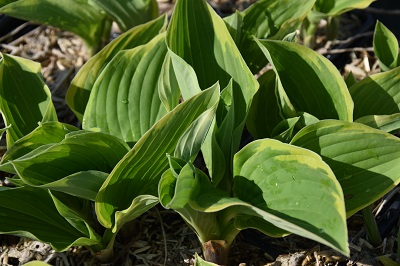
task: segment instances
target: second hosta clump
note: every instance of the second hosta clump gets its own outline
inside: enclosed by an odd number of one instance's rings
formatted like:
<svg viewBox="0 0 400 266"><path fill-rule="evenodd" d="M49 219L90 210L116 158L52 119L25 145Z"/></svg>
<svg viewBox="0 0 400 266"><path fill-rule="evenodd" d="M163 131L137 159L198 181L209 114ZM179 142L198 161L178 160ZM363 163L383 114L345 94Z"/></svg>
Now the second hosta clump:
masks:
<svg viewBox="0 0 400 266"><path fill-rule="evenodd" d="M355 84L349 88L330 62L313 51L298 44L278 39L291 40L290 35L312 9L315 1L303 1L296 14L270 0L263 0L244 12L234 14L223 21L204 0L178 0L170 24L162 17L128 31L113 41L84 65L72 82L67 98L68 103L82 121L83 130L57 122L48 90L41 80L37 64L3 54L0 67L1 110L5 119L8 150L1 163L0 169L15 174L10 180L17 188L0 188L0 204L6 215L0 216L1 232L22 235L50 243L59 251L74 245L86 245L102 259L110 258L116 235L126 232L130 222L158 203L179 213L199 237L206 260L221 264L227 264L229 248L240 230L252 227L275 238L293 233L318 241L348 255L346 218L375 201L399 183L399 140L388 133L353 121L353 116L361 122L366 119L371 126L370 114L391 115L400 111L398 97L388 92L387 81L400 70L395 69ZM366 106L360 89L392 97L393 108L388 114ZM246 123L256 140L240 149L241 136ZM274 67L256 80L252 73L267 60ZM193 163L200 150L208 170L207 174L195 167ZM277 20L265 24L265 15ZM257 25L270 30L256 32ZM286 3L295 5L298 1L291 0ZM254 64L249 63L253 58L259 58Z"/></svg>

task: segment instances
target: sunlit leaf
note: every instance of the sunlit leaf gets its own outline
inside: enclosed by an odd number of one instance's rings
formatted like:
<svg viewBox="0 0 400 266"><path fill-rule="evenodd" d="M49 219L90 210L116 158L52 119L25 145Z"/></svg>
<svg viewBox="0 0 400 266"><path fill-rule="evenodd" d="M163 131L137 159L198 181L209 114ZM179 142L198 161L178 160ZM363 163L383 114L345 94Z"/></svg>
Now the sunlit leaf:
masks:
<svg viewBox="0 0 400 266"><path fill-rule="evenodd" d="M345 82L339 72L333 64L323 56L308 48L294 43L279 41L260 40L258 44L272 65L287 95L297 112L306 112L320 119L334 118L352 122L353 103Z"/></svg>
<svg viewBox="0 0 400 266"><path fill-rule="evenodd" d="M81 121L90 95L90 92L96 80L106 66L119 51L126 49L131 49L140 45L146 44L148 42L161 32L166 30L166 16L162 16L157 19L142 25L140 25L122 34L117 38L112 41L99 52L88 60L82 67L72 81L66 96L66 101L71 108Z"/></svg>
<svg viewBox="0 0 400 266"><path fill-rule="evenodd" d="M129 148L124 142L110 135L96 132L80 131L76 131L66 135L64 139L60 142L51 146L46 149L27 158L21 158L10 162L16 170L18 175L23 181L32 186L39 186L56 181L67 176L83 171L94 170L105 172L110 172L123 156L128 152Z"/></svg>
<svg viewBox="0 0 400 266"><path fill-rule="evenodd" d="M373 2L376 0L354 0L350 1L346 0L317 0L315 4L314 9L319 12L323 13L330 16L337 16L348 11L355 9L363 9L367 7Z"/></svg>
<svg viewBox="0 0 400 266"><path fill-rule="evenodd" d="M110 28L106 32L107 23L110 24L106 15L100 8L90 4L88 0L18 0L1 8L0 13L26 20L34 21L43 24L49 25L73 32L81 37L86 43L90 47L97 49L98 43L103 39L104 30L108 35Z"/></svg>
<svg viewBox="0 0 400 266"><path fill-rule="evenodd" d="M10 189L0 190L0 204L2 211L0 218L1 228L0 233L5 234L9 234L21 236L39 240L43 242L47 242L51 244L53 248L60 251L68 249L71 245L84 245L88 246L98 244L98 239L91 239L86 235L76 229L63 218L56 209L51 197L47 190L25 187Z"/></svg>
<svg viewBox="0 0 400 266"><path fill-rule="evenodd" d="M315 0L306 0L302 1L292 0L285 0L281 1L271 0L260 0L253 4L243 12L236 13L224 19L239 49L252 72L256 73L269 62L263 55L255 41L254 37L261 39L269 39L282 40L290 33L294 32L313 7Z"/></svg>
<svg viewBox="0 0 400 266"><path fill-rule="evenodd" d="M395 35L384 25L381 22L377 21L375 28L373 42L374 51L379 60L380 66L383 71L386 71L393 68L397 67L400 62L398 62L399 52L399 44L397 39Z"/></svg>
<svg viewBox="0 0 400 266"><path fill-rule="evenodd" d="M101 188L96 198L96 212L100 222L107 228L111 228L113 224L119 222L113 217L116 210L120 213L128 208L135 200L135 198L141 195L156 195L158 182L162 174L168 166L168 160L166 154L172 154L180 137L184 133L191 123L205 111L215 105L219 98L218 87L213 87L178 105L175 109L168 113L155 124L147 133L143 135L131 150L118 164L113 170ZM123 219L122 216L117 219Z"/></svg>
<svg viewBox="0 0 400 266"><path fill-rule="evenodd" d="M119 138L128 143L134 143L159 119L167 112L161 103L158 92L158 78L167 50L164 38L165 35L161 34L148 43L144 45L128 50L124 50L118 53L108 64L94 84L84 115L82 127L85 129L98 128L101 132L110 134Z"/></svg>
<svg viewBox="0 0 400 266"><path fill-rule="evenodd" d="M39 122L53 121L57 121L57 117L54 106L51 100L51 96L50 91L44 83L40 73L41 69L40 64L26 59L0 53L0 109L6 126L10 128L7 129L7 146L9 147L16 141L29 133L37 127Z"/></svg>
<svg viewBox="0 0 400 266"><path fill-rule="evenodd" d="M400 113L395 113L397 114L389 115L373 115L365 116L360 118L355 121L356 122L364 124L373 128L379 129L385 132L392 132L400 129Z"/></svg>
<svg viewBox="0 0 400 266"><path fill-rule="evenodd" d="M368 115L390 115L400 112L400 84L398 81L400 77L400 66L394 69L383 73L374 74L365 78L351 87L349 89L354 102L354 120Z"/></svg>
<svg viewBox="0 0 400 266"><path fill-rule="evenodd" d="M96 4L104 10L115 20L122 31L126 31L133 27L147 22L158 17L159 14L157 2L156 0L115 0L111 1L105 0L91 0Z"/></svg>
<svg viewBox="0 0 400 266"><path fill-rule="evenodd" d="M294 138L291 143L311 150L321 155L324 160L330 166L341 185L345 196L346 210L348 216L371 204L388 192L400 182L400 178L398 174L400 170L400 139L382 131L374 129L358 123L352 123L341 121L332 120L328 121L323 121L309 126L300 131Z"/></svg>

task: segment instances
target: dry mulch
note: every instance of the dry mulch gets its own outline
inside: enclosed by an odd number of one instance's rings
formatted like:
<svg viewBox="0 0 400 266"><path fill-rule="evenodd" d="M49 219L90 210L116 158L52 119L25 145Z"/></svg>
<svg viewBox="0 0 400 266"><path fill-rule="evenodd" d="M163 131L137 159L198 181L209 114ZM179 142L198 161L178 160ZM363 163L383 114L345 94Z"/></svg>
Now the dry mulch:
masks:
<svg viewBox="0 0 400 266"><path fill-rule="evenodd" d="M134 232L130 240L117 239L115 246L115 257L112 263L102 264L83 247L74 247L65 252L55 252L49 245L28 239L4 235L0 236L0 265L21 265L32 260L41 260L54 265L164 265L192 265L195 252L201 255L201 245L193 232L176 213L157 206L133 222ZM381 256L392 257L396 250L396 225L386 237L380 247L374 247L367 241L361 214L356 214L348 220L351 258L345 258L332 250L313 241L294 235L278 239L271 238L253 230L245 230L239 234L232 247L230 259L230 265L356 265L379 265L377 258ZM40 26L19 38L12 39L13 35L31 24L27 23L7 36L0 38L0 52L21 56L41 63L43 75L52 92L54 101L61 121L79 126L79 123L65 103L64 97L70 82L78 70L88 59L83 42L73 34L46 26ZM326 55L331 54L350 53L352 60L345 65L342 72L344 76L351 72L360 80L370 74L379 72L379 66L373 52L370 42L358 47L338 48L344 42L373 35L370 31L359 36L341 37L341 40L331 41L325 40L322 33L318 41L317 51ZM221 16L232 13L236 9L242 10L254 1L239 0L235 1L222 0L209 1ZM375 214L383 207L387 207L390 201L400 197L399 189L393 191L390 197L380 201L376 204ZM160 11L171 14L173 3L167 0L159 0ZM352 23L345 22L344 25L354 25L354 17ZM383 211L380 216L387 215Z"/></svg>

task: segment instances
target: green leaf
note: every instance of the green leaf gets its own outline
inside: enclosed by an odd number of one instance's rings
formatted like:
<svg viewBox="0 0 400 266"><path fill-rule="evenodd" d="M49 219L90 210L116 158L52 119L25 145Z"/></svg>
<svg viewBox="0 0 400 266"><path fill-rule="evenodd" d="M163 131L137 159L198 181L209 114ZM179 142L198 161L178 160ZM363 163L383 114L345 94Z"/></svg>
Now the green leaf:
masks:
<svg viewBox="0 0 400 266"><path fill-rule="evenodd" d="M165 31L166 27L166 16L162 16L157 19L142 25L140 25L124 33L104 47L101 51L91 58L84 64L72 81L67 93L66 98L67 103L81 121L90 95L90 92L95 82L105 67L119 51L126 49L131 49L147 43L161 32Z"/></svg>
<svg viewBox="0 0 400 266"><path fill-rule="evenodd" d="M93 0L94 3L104 10L117 22L119 27L123 32L128 30L133 27L147 22L158 17L159 14L157 2L156 0L116 0L112 1L104 0Z"/></svg>
<svg viewBox="0 0 400 266"><path fill-rule="evenodd" d="M38 23L49 25L73 32L82 38L89 47L96 47L103 36L105 28L105 24L108 23L107 17L102 10L93 5L90 4L88 0L20 0L9 4L0 9L0 13L26 20L34 21Z"/></svg>
<svg viewBox="0 0 400 266"><path fill-rule="evenodd" d="M330 16L337 16L344 13L354 9L363 9L368 7L371 3L375 1L376 0L354 0L350 1L346 0L317 0L315 4L314 9L319 12L323 13Z"/></svg>
<svg viewBox="0 0 400 266"><path fill-rule="evenodd" d="M162 173L165 171L168 165L168 158L164 155L173 153L178 141L181 136L195 119L208 109L215 105L218 100L218 87L214 87L201 93L177 106L175 109L168 113L161 119L145 134L139 140L128 154L118 163L101 188L96 198L96 212L100 222L107 228L111 228L114 223L119 222L113 219L114 211L122 211L128 208L136 198L141 195L157 195L157 185Z"/></svg>
<svg viewBox="0 0 400 266"><path fill-rule="evenodd" d="M226 177L231 170L231 160L234 152L238 149L245 120L252 99L258 88L258 84L248 68L233 40L224 22L205 1L201 0L186 1L178 0L167 33L166 41L170 50L180 57L193 68L196 74L200 88L204 89L218 82L223 89L232 85L232 103L218 108L216 125L211 133L215 135L215 142L207 141L203 147L203 154L211 154L210 149L220 149L223 153L227 168ZM212 178L218 184L223 178L224 172L219 172L219 177L209 163L208 168L213 174ZM228 112L222 112L223 116L218 115L222 108ZM208 163L212 162L213 158L207 158ZM225 179L224 183L229 182Z"/></svg>
<svg viewBox="0 0 400 266"><path fill-rule="evenodd" d="M192 158L198 154L210 128L212 123L214 120L217 107L217 103L214 106L207 110L202 114L190 125L186 131L179 140L175 149L174 156L186 162L190 162ZM218 89L219 91L219 86L215 85Z"/></svg>
<svg viewBox="0 0 400 266"><path fill-rule="evenodd" d="M101 238L94 230L91 226L98 227L98 224L92 214L91 205L91 201L81 199L76 197L53 191L50 194L55 206L60 214L74 227L85 235L91 237L89 238L97 241L95 242L100 242Z"/></svg>
<svg viewBox="0 0 400 266"><path fill-rule="evenodd" d="M234 188L235 196L261 210L272 214L302 229L291 228L277 222L266 220L281 228L328 245L348 255L346 220L343 195L341 188L329 166L317 155L309 150L303 149L274 140L265 139L252 142L235 155L234 164Z"/></svg>
<svg viewBox="0 0 400 266"><path fill-rule="evenodd" d="M393 68L397 67L400 62L398 62L399 52L399 45L398 41L396 37L385 25L378 21L377 22L375 28L373 42L374 51L379 60L380 66L383 71L386 71Z"/></svg>
<svg viewBox="0 0 400 266"><path fill-rule="evenodd" d="M324 160L331 167L342 187L345 197L347 215L349 216L376 201L393 188L400 182L399 174L400 168L400 139L389 134L369 127L362 124L331 120L332 121L323 121L309 126L300 131L294 138L291 143L311 150L321 155Z"/></svg>
<svg viewBox="0 0 400 266"><path fill-rule="evenodd" d="M168 112L178 105L181 95L177 79L174 72L172 63L168 52L165 57L163 65L161 70L161 74L158 81L158 90L160 99L163 104L165 108Z"/></svg>
<svg viewBox="0 0 400 266"><path fill-rule="evenodd" d="M224 240L231 244L234 236L229 239L227 237L226 232L232 233L234 231L233 235L236 235L239 231L234 228L230 228L225 225L223 215L218 216L218 213L208 213L194 209L191 205L191 194L197 178L204 178L208 180L208 177L203 173L199 171L190 163L176 167L179 169L174 169L173 164L181 164L181 160L170 157L170 169L165 172L162 176L159 184L158 191L160 202L164 208L171 209L180 214L185 221L195 232L202 244L210 240Z"/></svg>
<svg viewBox="0 0 400 266"><path fill-rule="evenodd" d="M294 43L279 41L260 40L258 43L261 49L272 65L288 97L296 110L311 114L319 119L325 119L329 118L340 119L346 121L352 121L353 103L345 82L336 68L331 62L321 55L310 49Z"/></svg>
<svg viewBox="0 0 400 266"><path fill-rule="evenodd" d="M354 120L368 115L389 115L400 112L400 84L398 80L400 77L400 67L399 67L392 70L382 73L375 74L365 78L356 84L349 88L352 97L354 102Z"/></svg>
<svg viewBox="0 0 400 266"><path fill-rule="evenodd" d="M0 8L8 4L14 2L19 0L0 0Z"/></svg>
<svg viewBox="0 0 400 266"><path fill-rule="evenodd" d="M281 109L277 99L276 90L275 79L276 81L276 75L274 71L270 70L265 73L259 77L258 81L260 85L258 92L254 96L246 123L249 130L254 138L257 139L268 137L272 137L272 132L274 128L278 125L283 118L281 114Z"/></svg>
<svg viewBox="0 0 400 266"><path fill-rule="evenodd" d="M57 121L57 117L55 109L51 100L51 96L50 91L44 83L40 73L41 69L40 64L26 59L0 53L0 109L7 129L7 146L8 148L16 141L29 133L37 127L39 122L53 121Z"/></svg>
<svg viewBox="0 0 400 266"><path fill-rule="evenodd" d="M2 209L2 215L0 216L1 230L0 234L9 234L36 239L40 241L50 243L55 250L62 251L67 249L71 246L85 245L86 246L94 245L99 242L95 239L91 239L86 235L76 229L65 220L59 213L55 207L51 197L46 190L27 187L21 187L12 189L0 190L0 206Z"/></svg>
<svg viewBox="0 0 400 266"><path fill-rule="evenodd" d="M65 136L64 140L59 143L52 145L46 149L30 157L17 159L11 162L20 178L26 183L32 186L39 186L56 181L67 176L74 174L81 171L95 170L105 172L110 172L113 168L129 150L128 146L120 140L110 135L96 132L79 131L70 133Z"/></svg>
<svg viewBox="0 0 400 266"><path fill-rule="evenodd" d="M39 124L39 126L30 133L16 141L7 151L2 157L0 166L4 172L5 170L4 165L23 156L44 145L57 143L63 140L66 134L79 129L76 127L58 122L45 122Z"/></svg>
<svg viewBox="0 0 400 266"><path fill-rule="evenodd" d="M397 114L389 115L377 115L379 116L373 115L365 116L358 119L355 122L364 124L373 128L379 129L383 131L388 133L393 132L400 129L400 113L395 113Z"/></svg>
<svg viewBox="0 0 400 266"><path fill-rule="evenodd" d="M109 174L99 171L92 170L88 170L75 173L55 181L39 186L39 187L55 191L63 192L70 195L80 198L94 201L99 190Z"/></svg>
<svg viewBox="0 0 400 266"><path fill-rule="evenodd" d="M257 73L261 68L267 65L268 61L263 55L255 41L253 36L260 39L274 39L281 40L297 29L301 22L311 10L314 4L315 0L307 0L303 1L291 0L278 1L272 0L261 0L256 2L244 11L233 15L225 19L231 34L234 32L234 39L240 51L249 67L253 73Z"/></svg>
<svg viewBox="0 0 400 266"><path fill-rule="evenodd" d="M208 262L204 260L196 253L195 256L195 266L218 266L218 264L213 264L215 263Z"/></svg>
<svg viewBox="0 0 400 266"><path fill-rule="evenodd" d="M192 66L187 63L180 57L170 50L168 50L168 55L171 61L172 67L170 70L175 77L178 87L181 93L184 100L192 97L197 94L201 91L197 78L196 74Z"/></svg>
<svg viewBox="0 0 400 266"><path fill-rule="evenodd" d="M27 266L49 266L51 265L44 262L40 261L31 261L22 265Z"/></svg>
<svg viewBox="0 0 400 266"><path fill-rule="evenodd" d="M99 128L101 132L110 134L124 140L126 143L134 143L157 121L167 112L161 103L158 92L158 78L167 50L164 38L165 34L161 34L148 43L144 45L128 50L120 51L108 64L94 84L85 112L82 125L83 129Z"/></svg>
<svg viewBox="0 0 400 266"><path fill-rule="evenodd" d="M353 73L351 71L345 78L345 82L348 88L349 88L357 83L357 81Z"/></svg>

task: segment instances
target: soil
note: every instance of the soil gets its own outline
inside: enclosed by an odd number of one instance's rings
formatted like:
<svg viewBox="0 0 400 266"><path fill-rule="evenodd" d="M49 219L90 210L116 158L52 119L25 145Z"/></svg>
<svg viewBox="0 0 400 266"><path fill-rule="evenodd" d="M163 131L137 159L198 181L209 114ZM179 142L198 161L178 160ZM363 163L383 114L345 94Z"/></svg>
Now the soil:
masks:
<svg viewBox="0 0 400 266"><path fill-rule="evenodd" d="M5 235L0 235L0 265L20 265L33 260L41 260L53 265L188 265L194 264L194 253L201 255L201 245L193 232L176 213L157 206L134 221L135 232L130 240L117 239L115 246L115 258L111 263L101 264L85 247L74 247L65 252L55 252L49 245L28 239ZM359 265L381 265L379 261L388 258L396 259L398 225L399 221L400 189L397 188L375 204L374 212L381 230L385 231L382 244L374 248L368 241L361 214L355 214L348 221L351 257L347 258L316 242L294 235L277 239L266 236L254 230L244 230L238 235L231 249L229 265ZM58 114L61 121L79 126L79 122L66 105L64 98L71 80L88 58L83 42L71 33L47 26L40 25L32 29L32 23L26 22L16 29L0 38L0 52L21 56L41 63L43 76L51 90ZM373 53L372 44L372 26L354 35L354 30L364 26L365 20L358 12L342 15L339 39L332 41L326 40L322 22L317 41L317 51L334 61L340 56L342 74L346 77L351 71L358 80L379 71L379 65ZM229 15L237 9L242 10L250 5L255 0L209 0L211 4L221 16ZM159 0L160 12L172 13L173 3L167 0ZM21 36L15 37L27 27L31 27L29 31ZM3 177L0 185L8 185ZM115 26L113 34L118 35L118 30Z"/></svg>

